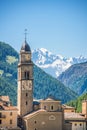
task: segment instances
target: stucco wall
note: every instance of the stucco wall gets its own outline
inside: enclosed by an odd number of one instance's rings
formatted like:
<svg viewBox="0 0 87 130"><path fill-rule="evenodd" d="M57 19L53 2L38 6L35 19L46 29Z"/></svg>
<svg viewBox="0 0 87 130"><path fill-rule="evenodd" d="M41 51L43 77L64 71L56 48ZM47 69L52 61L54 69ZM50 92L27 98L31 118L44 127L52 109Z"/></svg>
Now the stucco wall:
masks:
<svg viewBox="0 0 87 130"><path fill-rule="evenodd" d="M1 122L0 127L0 128L3 127L9 127L7 128L12 127L17 127L17 111L4 111L0 111L1 114L2 112L2 115L0 119ZM10 124L10 120L12 120L12 124ZM12 114L10 113L12 112Z"/></svg>

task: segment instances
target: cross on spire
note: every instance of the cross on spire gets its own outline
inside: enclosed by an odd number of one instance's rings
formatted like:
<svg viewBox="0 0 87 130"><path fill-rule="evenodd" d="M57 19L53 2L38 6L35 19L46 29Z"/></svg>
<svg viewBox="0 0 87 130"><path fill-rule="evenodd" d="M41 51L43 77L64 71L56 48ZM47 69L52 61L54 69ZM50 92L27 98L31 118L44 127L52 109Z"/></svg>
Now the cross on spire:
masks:
<svg viewBox="0 0 87 130"><path fill-rule="evenodd" d="M25 36L25 40L26 42L27 30L28 29L25 29L25 34L24 32Z"/></svg>

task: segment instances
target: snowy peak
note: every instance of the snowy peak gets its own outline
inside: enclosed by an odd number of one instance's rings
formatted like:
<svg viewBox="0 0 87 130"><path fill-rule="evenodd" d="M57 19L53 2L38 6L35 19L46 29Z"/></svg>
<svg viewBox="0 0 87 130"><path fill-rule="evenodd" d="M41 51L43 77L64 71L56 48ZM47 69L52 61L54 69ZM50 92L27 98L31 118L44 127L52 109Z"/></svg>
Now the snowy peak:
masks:
<svg viewBox="0 0 87 130"><path fill-rule="evenodd" d="M41 49L36 49L32 51L32 54L33 62L38 66L51 75L55 77L59 76L62 72L69 68L71 65L79 63L86 62L87 60L87 58L82 57L84 56L74 57L66 58L60 55L56 55L44 48L39 48Z"/></svg>
<svg viewBox="0 0 87 130"><path fill-rule="evenodd" d="M40 49L33 50L33 58L34 62L39 64L40 62L40 65L47 64L52 64L54 60L55 61L57 59L62 59L64 58L60 55L56 55L47 50L47 49L42 48Z"/></svg>

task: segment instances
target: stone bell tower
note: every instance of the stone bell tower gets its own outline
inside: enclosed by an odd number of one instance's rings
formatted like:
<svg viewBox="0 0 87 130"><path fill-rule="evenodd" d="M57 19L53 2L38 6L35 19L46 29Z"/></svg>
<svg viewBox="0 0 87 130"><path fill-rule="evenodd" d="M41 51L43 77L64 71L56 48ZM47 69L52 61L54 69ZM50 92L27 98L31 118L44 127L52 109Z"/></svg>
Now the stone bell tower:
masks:
<svg viewBox="0 0 87 130"><path fill-rule="evenodd" d="M20 51L20 55L18 67L18 111L19 109L18 114L21 116L23 116L29 113L33 110L33 62L31 60L31 51L30 47L27 42L25 37L25 41L22 46Z"/></svg>

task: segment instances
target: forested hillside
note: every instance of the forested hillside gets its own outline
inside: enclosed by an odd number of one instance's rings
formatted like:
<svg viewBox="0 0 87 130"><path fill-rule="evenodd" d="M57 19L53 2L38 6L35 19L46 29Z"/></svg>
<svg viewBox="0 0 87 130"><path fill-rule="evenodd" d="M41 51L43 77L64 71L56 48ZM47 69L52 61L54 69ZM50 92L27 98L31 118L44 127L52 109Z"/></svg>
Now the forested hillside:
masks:
<svg viewBox="0 0 87 130"><path fill-rule="evenodd" d="M66 104L71 106L74 107L75 107L77 112L81 112L82 110L82 102L85 98L87 101L87 93L84 94L76 99L76 100L71 101L68 103Z"/></svg>
<svg viewBox="0 0 87 130"><path fill-rule="evenodd" d="M17 67L19 55L18 54L12 47L5 43L0 42L0 95L9 95L11 99L11 101L15 104L16 104L17 94ZM34 66L34 71L33 69L34 73L34 98L38 99L45 98L49 96L53 96L57 99L62 100L63 104L64 103L71 100L71 99L75 99L77 95L77 94L66 87L59 81L46 73L35 65Z"/></svg>

